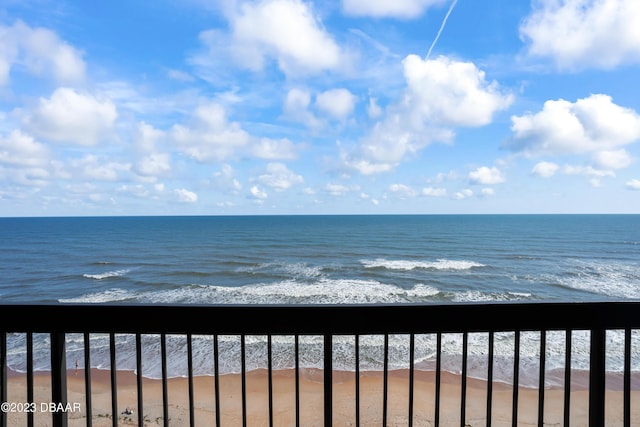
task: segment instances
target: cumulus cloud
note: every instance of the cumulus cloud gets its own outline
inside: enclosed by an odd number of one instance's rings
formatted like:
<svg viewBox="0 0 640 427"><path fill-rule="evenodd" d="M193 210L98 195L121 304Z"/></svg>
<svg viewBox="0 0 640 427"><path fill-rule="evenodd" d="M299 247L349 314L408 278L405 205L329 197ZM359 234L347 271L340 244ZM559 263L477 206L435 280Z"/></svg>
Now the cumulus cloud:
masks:
<svg viewBox="0 0 640 427"><path fill-rule="evenodd" d="M136 172L143 176L152 177L154 180L158 177L167 174L171 169L171 156L167 153L152 153L140 159L136 165Z"/></svg>
<svg viewBox="0 0 640 427"><path fill-rule="evenodd" d="M36 141L32 136L25 134L19 130L15 130L5 137L0 136L0 163L13 166L22 167L42 167L47 165L51 158L51 154L48 148L43 144Z"/></svg>
<svg viewBox="0 0 640 427"><path fill-rule="evenodd" d="M303 183L303 177L288 169L286 165L281 163L268 163L266 172L258 177L258 181L264 185L272 188L278 191L284 191L295 185Z"/></svg>
<svg viewBox="0 0 640 427"><path fill-rule="evenodd" d="M454 198L458 200L462 200L470 197L473 196L473 191L469 189L464 189L455 193Z"/></svg>
<svg viewBox="0 0 640 427"><path fill-rule="evenodd" d="M388 17L406 19L416 18L422 15L429 7L441 5L447 0L342 0L342 8L345 14L352 16L366 16L380 18Z"/></svg>
<svg viewBox="0 0 640 427"><path fill-rule="evenodd" d="M453 139L455 127L477 127L489 124L497 112L506 108L513 102L513 95L500 88L497 82L486 80L485 73L470 62L459 61L443 56L433 59L423 59L415 55L408 55L403 62L406 87L401 99L388 107L378 122L375 123L370 133L361 140L357 152L341 154L345 166L353 168L364 174L378 173L394 169L405 157L416 153L430 143L436 141L448 142Z"/></svg>
<svg viewBox="0 0 640 427"><path fill-rule="evenodd" d="M43 138L62 143L68 143L86 146L95 145L112 132L118 115L116 107L109 99L99 99L87 93L82 93L70 88L63 87L55 90L49 99L41 98L33 113L26 120L26 126L36 135Z"/></svg>
<svg viewBox="0 0 640 427"><path fill-rule="evenodd" d="M55 32L44 28L33 28L20 21L11 26L0 26L0 85L8 84L11 70L16 63L24 66L27 71L37 76L52 75L57 82L63 84L75 83L84 80L86 66L80 51L59 38Z"/></svg>
<svg viewBox="0 0 640 427"><path fill-rule="evenodd" d="M221 169L213 174L214 180L214 184L217 188L226 193L231 194L238 194L242 188L241 184L235 176L235 172L232 166L228 164L223 164Z"/></svg>
<svg viewBox="0 0 640 427"><path fill-rule="evenodd" d="M348 186L341 184L330 183L325 185L324 189L329 195L334 196L343 196L353 191L358 191L360 188L356 185L352 186Z"/></svg>
<svg viewBox="0 0 640 427"><path fill-rule="evenodd" d="M635 190L640 191L640 179L633 179L626 182L626 187L631 190Z"/></svg>
<svg viewBox="0 0 640 427"><path fill-rule="evenodd" d="M619 150L605 151L596 152L593 156L594 165L600 168L611 170L622 169L629 166L634 162L631 156L624 148Z"/></svg>
<svg viewBox="0 0 640 427"><path fill-rule="evenodd" d="M91 154L79 159L74 159L69 162L70 167L76 172L76 175L85 179L104 181L116 181L122 178L123 175L131 170L132 164L106 160Z"/></svg>
<svg viewBox="0 0 640 427"><path fill-rule="evenodd" d="M545 101L542 111L511 117L513 139L506 144L511 149L530 156L539 155L554 155L614 152L621 147L640 140L640 116L634 110L614 104L610 96L599 94L595 94L578 100L574 103L562 99ZM613 157L611 153L602 155L602 160L611 162ZM618 161L622 157L618 151Z"/></svg>
<svg viewBox="0 0 640 427"><path fill-rule="evenodd" d="M299 88L293 88L288 91L286 95L283 108L286 115L289 119L300 122L312 129L317 129L321 127L322 123L309 109L311 102L311 94L308 90Z"/></svg>
<svg viewBox="0 0 640 427"><path fill-rule="evenodd" d="M408 186L404 184L393 184L389 186L389 191L401 197L405 197L410 198L414 197L417 194L415 190L409 186Z"/></svg>
<svg viewBox="0 0 640 427"><path fill-rule="evenodd" d="M276 160L292 160L297 158L299 150L303 147L299 145L295 144L287 138L276 139L266 138L257 138L253 143L252 141L251 153L256 157L263 159Z"/></svg>
<svg viewBox="0 0 640 427"><path fill-rule="evenodd" d="M536 164L532 169L531 173L540 177L547 178L552 177L558 171L559 167L556 163L543 161Z"/></svg>
<svg viewBox="0 0 640 427"><path fill-rule="evenodd" d="M270 60L275 61L279 69L286 74L313 73L336 69L341 65L344 55L340 48L323 26L321 21L312 9L311 5L300 0L263 0L254 2L242 2L233 7L227 8L227 17L231 31L222 37L228 37L228 52L239 65L254 71L262 71ZM220 54L219 50L225 47L220 44L221 33L215 29L201 33L200 38L210 49L210 55Z"/></svg>
<svg viewBox="0 0 640 427"><path fill-rule="evenodd" d="M258 185L255 185L250 188L250 195L256 202L261 203L268 198L268 194L257 186Z"/></svg>
<svg viewBox="0 0 640 427"><path fill-rule="evenodd" d="M473 184L490 185L502 183L506 180L503 174L500 170L495 167L490 168L483 166L469 173L469 181Z"/></svg>
<svg viewBox="0 0 640 427"><path fill-rule="evenodd" d="M520 37L527 45L527 53L532 56L550 58L561 69L576 69L586 67L594 67L608 69L624 63L637 63L640 59L640 28L637 24L640 20L640 2L633 0L538 0L533 2L533 10L520 27Z"/></svg>
<svg viewBox="0 0 640 427"><path fill-rule="evenodd" d="M342 88L328 90L317 95L315 103L318 109L326 113L332 117L339 120L344 120L353 112L357 98L349 90Z"/></svg>
<svg viewBox="0 0 640 427"><path fill-rule="evenodd" d="M443 188L426 187L422 189L421 194L425 196L432 197L445 197L447 194L447 190L444 188Z"/></svg>
<svg viewBox="0 0 640 427"><path fill-rule="evenodd" d="M171 137L182 151L197 161L204 162L224 160L232 156L241 148L246 146L249 142L250 137L248 133L244 131L239 123L228 121L226 112L223 106L215 103L208 103L197 107L189 125L178 124L173 126L170 132Z"/></svg>
<svg viewBox="0 0 640 427"><path fill-rule="evenodd" d="M196 203L198 200L198 195L195 193L186 189L181 188L183 189L176 189L174 190L174 194L177 198L178 201L185 203Z"/></svg>

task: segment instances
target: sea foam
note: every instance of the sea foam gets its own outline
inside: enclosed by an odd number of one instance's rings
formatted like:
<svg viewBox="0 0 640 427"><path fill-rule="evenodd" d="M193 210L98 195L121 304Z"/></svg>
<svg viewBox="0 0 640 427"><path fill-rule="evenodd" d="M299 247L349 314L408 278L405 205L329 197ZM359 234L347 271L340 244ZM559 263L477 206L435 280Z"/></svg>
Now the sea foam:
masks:
<svg viewBox="0 0 640 427"><path fill-rule="evenodd" d="M83 274L83 277L92 279L101 280L102 280L107 278L125 276L124 275L131 271L131 269L122 269L118 270L110 271L106 272L97 274Z"/></svg>
<svg viewBox="0 0 640 427"><path fill-rule="evenodd" d="M381 258L373 260L362 260L361 263L367 268L382 268L392 270L411 270L418 269L441 270L467 270L476 267L483 267L486 265L472 261L460 260L438 259L435 261L401 260L392 260Z"/></svg>

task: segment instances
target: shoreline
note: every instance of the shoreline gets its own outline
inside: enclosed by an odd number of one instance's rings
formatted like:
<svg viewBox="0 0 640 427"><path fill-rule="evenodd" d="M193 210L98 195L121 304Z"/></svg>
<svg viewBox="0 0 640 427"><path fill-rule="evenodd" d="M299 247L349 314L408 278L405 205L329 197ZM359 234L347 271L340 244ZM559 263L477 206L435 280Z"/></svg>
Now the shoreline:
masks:
<svg viewBox="0 0 640 427"><path fill-rule="evenodd" d="M321 370L304 368L300 370L300 425L312 427L323 425L323 374ZM295 370L272 371L274 425L295 425ZM383 412L383 372L360 372L360 423L364 426L380 424ZM333 375L333 424L337 426L355 426L355 372L335 371ZM250 425L269 426L268 374L265 369L246 372L247 416ZM409 378L408 369L389 371L387 419L389 427L407 425L409 409ZM93 426L112 426L111 371L92 368L91 373L91 397ZM240 373L220 375L220 415L223 426L242 426L242 386ZM435 410L435 371L416 371L414 378L414 426L428 426L433 421ZM117 406L120 425L138 425L137 376L133 371L116 371ZM461 412L461 375L442 371L441 378L440 421L442 426L459 425ZM215 425L215 395L214 376L198 376L193 378L195 425ZM189 397L188 378L175 377L167 379L168 412L171 425L189 425ZM72 407L69 411L69 426L85 426L86 411L84 369L69 370L67 377L67 400ZM467 425L474 426L485 425L487 380L467 378L465 417ZM142 378L143 412L145 425L163 425L163 399L162 380ZM509 383L493 382L492 426L511 426L513 389ZM35 426L50 426L50 412L43 410L51 399L49 372L36 372L34 378ZM536 425L538 411L538 389L520 386L518 390L518 425ZM564 409L564 389L545 388L545 424L562 424ZM573 425L583 425L588 417L588 390L572 381L570 413ZM620 390L608 389L606 393L606 408L607 425L622 425L623 409L623 395ZM26 375L8 371L7 386L7 402L27 402ZM640 419L640 389L631 391L631 419ZM7 413L8 427L26 425L27 413ZM134 409L132 414L123 414L127 408Z"/></svg>

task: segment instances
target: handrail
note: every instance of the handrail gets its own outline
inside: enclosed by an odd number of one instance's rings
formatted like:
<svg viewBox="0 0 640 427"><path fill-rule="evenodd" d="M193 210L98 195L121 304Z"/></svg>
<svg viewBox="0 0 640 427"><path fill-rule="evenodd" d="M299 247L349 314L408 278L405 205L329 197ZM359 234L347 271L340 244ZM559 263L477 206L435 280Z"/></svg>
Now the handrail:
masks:
<svg viewBox="0 0 640 427"><path fill-rule="evenodd" d="M624 301L607 302L523 302L427 304L347 305L207 305L137 304L0 304L0 332L96 332L142 333L199 334L213 333L224 334L335 334L434 333L509 331L517 330L524 331L582 329L587 330L602 328L609 329L640 328L640 302ZM247 318L261 320L247 323Z"/></svg>
<svg viewBox="0 0 640 427"><path fill-rule="evenodd" d="M112 347L114 334L161 334L164 355L164 337L168 334L182 334L241 335L244 350L244 337L250 335L296 335L313 335L324 336L325 349L324 366L325 427L332 426L332 338L337 335L384 335L386 345L389 334L410 334L413 342L414 334L438 333L438 348L442 333L463 333L463 363L461 425L465 419L466 353L467 333L488 332L490 337L488 358L492 358L493 333L514 330L516 339L515 376L517 372L519 336L523 331L540 331L542 347L548 330L566 331L568 338L573 330L591 330L590 355L589 426L604 425L605 381L605 342L607 330L620 329L625 330L625 425L629 425L630 336L633 329L640 329L640 302L628 301L605 302L535 302L411 304L371 305L212 305L142 304L0 304L0 399L6 400L6 333L49 333L51 338L52 398L54 402L66 402L65 334L72 333L110 333ZM66 412L53 414L54 426L67 426ZM540 392L539 419L543 412L544 392ZM490 382L488 388L487 415L491 415ZM514 387L514 415L517 411L517 387ZM541 354L541 383L543 388L544 358ZM0 427L6 426L6 414L0 414ZM386 406L386 350L385 346L385 377L384 389ZM112 371L112 387L115 394L115 377ZM117 413L116 402L113 398L113 413ZM436 404L436 424L438 420L438 404ZM167 419L165 390L165 420ZM440 362L438 358L437 369L439 375ZM167 372L163 362L163 376ZM214 349L217 354L217 340Z"/></svg>

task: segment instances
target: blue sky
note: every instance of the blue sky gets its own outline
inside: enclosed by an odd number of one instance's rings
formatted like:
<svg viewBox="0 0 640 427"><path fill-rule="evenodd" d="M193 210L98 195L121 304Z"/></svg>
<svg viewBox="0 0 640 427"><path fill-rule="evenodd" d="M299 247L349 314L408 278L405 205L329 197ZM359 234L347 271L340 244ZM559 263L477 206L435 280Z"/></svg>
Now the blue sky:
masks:
<svg viewBox="0 0 640 427"><path fill-rule="evenodd" d="M314 214L369 213L640 213L640 91L637 81L640 68L640 3L635 0L337 0L318 2L296 0L226 1L180 0L93 2L65 0L4 0L0 6L0 216Z"/></svg>

